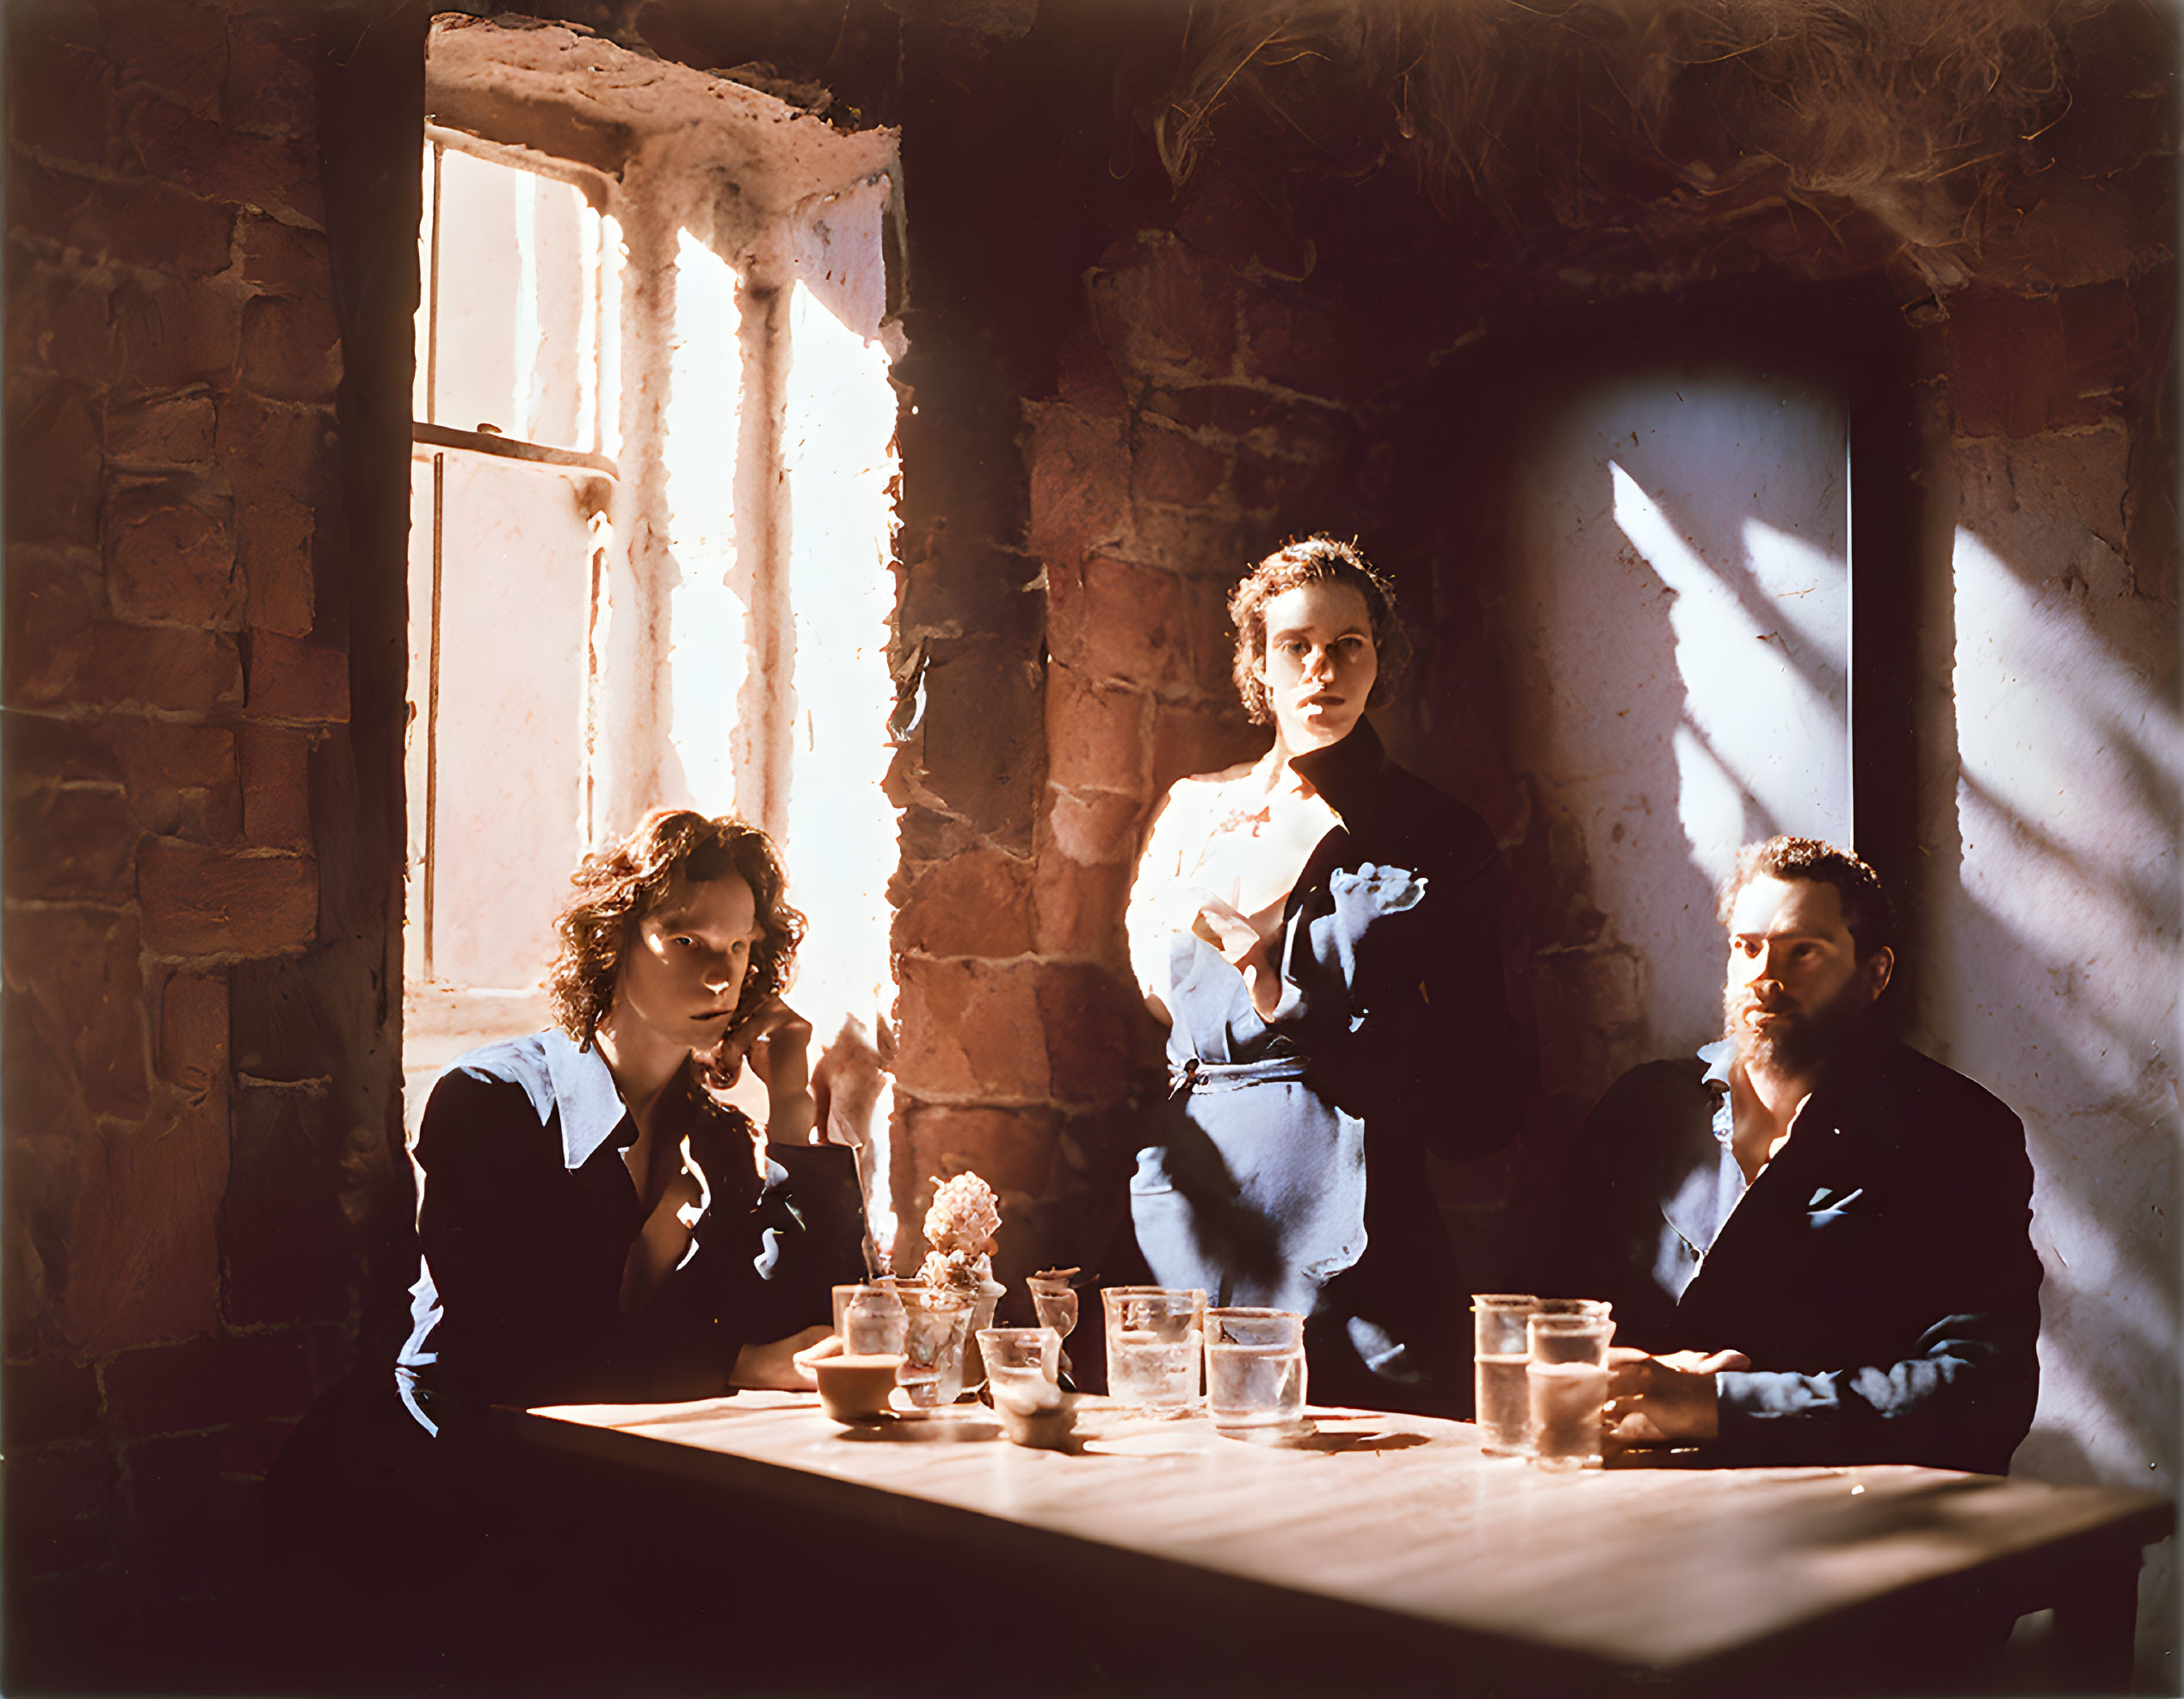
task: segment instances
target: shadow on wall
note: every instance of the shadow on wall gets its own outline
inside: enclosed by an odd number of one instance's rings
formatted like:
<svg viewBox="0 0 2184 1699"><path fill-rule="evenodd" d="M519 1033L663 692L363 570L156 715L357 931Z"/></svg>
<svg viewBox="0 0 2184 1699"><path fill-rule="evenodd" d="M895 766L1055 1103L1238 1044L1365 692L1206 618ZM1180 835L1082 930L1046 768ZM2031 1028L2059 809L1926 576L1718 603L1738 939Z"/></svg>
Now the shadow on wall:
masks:
<svg viewBox="0 0 2184 1699"><path fill-rule="evenodd" d="M2024 1116L2036 1176L2033 1237L2044 1264L2041 1397L2034 1430L2014 1459L2017 1472L2064 1482L2092 1480L2175 1492L2178 1467L2180 1278L2169 1222L2180 1205L2175 1155L2183 1128L2173 1053L2183 972L2178 859L2184 732L2174 703L2175 606L2138 584L2118 550L2128 440L2114 428L2078 436L1959 448L1960 490L1949 604L1928 665L1953 682L1953 716L1923 734L1937 744L1921 836L1930 861L1922 1045L1988 1086ZM2174 1541L2154 1551L2142 1583L2141 1675L2168 1684L2162 1655L2175 1646Z"/></svg>
<svg viewBox="0 0 2184 1699"><path fill-rule="evenodd" d="M1718 1031L1721 945L1712 893L1742 843L1782 830L1845 837L1848 811L1845 695L1847 602L1842 401L1820 385L1755 370L1693 366L1651 372L1578 392L1556 406L1517 465L1512 533L1512 680L1516 766L1530 773L1564 874L1604 918L1589 936L1562 936L1543 965L1565 1012L1547 1011L1550 1087L1593 1096L1634 1062L1689 1051Z"/></svg>

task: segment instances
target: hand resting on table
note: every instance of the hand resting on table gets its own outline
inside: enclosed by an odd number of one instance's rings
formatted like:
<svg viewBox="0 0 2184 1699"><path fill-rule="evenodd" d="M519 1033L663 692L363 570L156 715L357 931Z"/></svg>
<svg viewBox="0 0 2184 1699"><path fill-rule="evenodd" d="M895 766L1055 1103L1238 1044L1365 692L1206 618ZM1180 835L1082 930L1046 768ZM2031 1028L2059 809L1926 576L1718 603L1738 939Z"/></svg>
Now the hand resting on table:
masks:
<svg viewBox="0 0 2184 1699"><path fill-rule="evenodd" d="M1720 1371L1749 1368L1749 1357L1734 1350L1705 1353L1688 1350L1657 1356L1626 1348L1611 1349L1611 1395L1604 1411L1610 1441L1623 1445L1713 1440L1719 1433L1715 1377Z"/></svg>

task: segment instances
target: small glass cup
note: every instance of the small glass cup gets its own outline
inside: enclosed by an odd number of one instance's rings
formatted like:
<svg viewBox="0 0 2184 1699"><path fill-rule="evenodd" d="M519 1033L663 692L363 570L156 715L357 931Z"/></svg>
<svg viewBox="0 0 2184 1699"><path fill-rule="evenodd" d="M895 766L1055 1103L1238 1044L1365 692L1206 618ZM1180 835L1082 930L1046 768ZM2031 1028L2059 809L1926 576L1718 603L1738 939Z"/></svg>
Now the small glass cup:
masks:
<svg viewBox="0 0 2184 1699"><path fill-rule="evenodd" d="M904 1352L907 1319L904 1302L893 1284L838 1286L833 1288L836 1330L847 1356L883 1355Z"/></svg>
<svg viewBox="0 0 2184 1699"><path fill-rule="evenodd" d="M931 1408L953 1404L962 1394L964 1352L972 1310L966 1296L954 1290L904 1284L897 1289L904 1311L904 1362L898 1372L898 1384L913 1407Z"/></svg>
<svg viewBox="0 0 2184 1699"><path fill-rule="evenodd" d="M1527 1369L1530 1359L1526 1325L1541 1301L1531 1294L1472 1294L1475 1324L1475 1418L1480 1431L1482 1449L1490 1455L1522 1455L1529 1454L1530 1414Z"/></svg>
<svg viewBox="0 0 2184 1699"><path fill-rule="evenodd" d="M1527 1368L1533 1462L1542 1468L1557 1471L1601 1467L1604 1409L1610 1382L1607 1353L1615 1325L1605 1313L1535 1313L1527 1320L1530 1358Z"/></svg>
<svg viewBox="0 0 2184 1699"><path fill-rule="evenodd" d="M966 1390L975 1391L985 1384L987 1375L978 1342L980 1332L992 1325L998 1299L1007 1289L1002 1283L990 1279L978 1287L961 1288L972 1311L964 1356L963 1381Z"/></svg>
<svg viewBox="0 0 2184 1699"><path fill-rule="evenodd" d="M1059 1369L1060 1337L1051 1326L987 1327L976 1333L996 1406L1024 1416L1034 1416L1060 1410Z"/></svg>
<svg viewBox="0 0 2184 1699"><path fill-rule="evenodd" d="M1205 1312L1207 1407L1215 1426L1224 1430L1294 1429L1303 1423L1307 1379L1303 1314L1256 1307L1214 1307Z"/></svg>
<svg viewBox="0 0 2184 1699"><path fill-rule="evenodd" d="M1026 1282L1040 1323L1054 1330L1062 1342L1061 1372L1065 1377L1075 1372L1066 1350L1066 1341L1079 1320L1079 1298L1070 1280L1076 1270L1065 1272L1041 1273L1028 1276Z"/></svg>
<svg viewBox="0 0 2184 1699"><path fill-rule="evenodd" d="M1118 1405L1149 1414L1179 1416L1193 1411L1199 1402L1206 1294L1201 1290L1130 1286L1103 1290L1109 1393Z"/></svg>
<svg viewBox="0 0 2184 1699"><path fill-rule="evenodd" d="M1069 1274L1040 1274L1028 1276L1026 1282L1041 1325L1052 1328L1064 1343L1077 1323L1079 1313L1078 1294L1071 1286Z"/></svg>

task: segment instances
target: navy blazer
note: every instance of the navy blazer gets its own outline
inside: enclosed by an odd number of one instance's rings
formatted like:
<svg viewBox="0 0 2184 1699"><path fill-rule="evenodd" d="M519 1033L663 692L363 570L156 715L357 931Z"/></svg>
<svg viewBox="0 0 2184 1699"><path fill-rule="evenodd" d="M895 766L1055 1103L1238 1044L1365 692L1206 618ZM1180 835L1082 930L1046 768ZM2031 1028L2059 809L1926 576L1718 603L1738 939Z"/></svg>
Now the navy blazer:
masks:
<svg viewBox="0 0 2184 1699"><path fill-rule="evenodd" d="M397 1383L405 1406L429 1431L446 1416L490 1404L645 1401L718 1393L740 1347L827 1319L830 1282L860 1278L861 1222L852 1153L844 1149L768 1146L762 1178L755 1162L752 1124L692 1086L677 1110L711 1194L688 1253L644 1312L626 1316L619 1308L622 1272L645 1213L622 1156L637 1132L602 1059L552 1029L475 1050L457 1060L431 1090L413 1152L422 1176L419 1277L411 1289L413 1330L398 1360Z"/></svg>
<svg viewBox="0 0 2184 1699"><path fill-rule="evenodd" d="M1897 1461L2001 1473L2030 1426L2037 1395L2039 1263L2027 1237L2033 1177L2019 1117L1977 1084L1903 1044L1874 1035L1834 1066L1801 1111L1792 1137L1740 1197L1713 1120L1727 1081L1725 1058L1645 1064L1617 1081L1582 1128L1538 1263L1543 1286L1614 1302L1617 1342L1653 1350L1737 1349L1752 1358L1752 1369L1718 1376L1721 1459L1754 1463Z"/></svg>

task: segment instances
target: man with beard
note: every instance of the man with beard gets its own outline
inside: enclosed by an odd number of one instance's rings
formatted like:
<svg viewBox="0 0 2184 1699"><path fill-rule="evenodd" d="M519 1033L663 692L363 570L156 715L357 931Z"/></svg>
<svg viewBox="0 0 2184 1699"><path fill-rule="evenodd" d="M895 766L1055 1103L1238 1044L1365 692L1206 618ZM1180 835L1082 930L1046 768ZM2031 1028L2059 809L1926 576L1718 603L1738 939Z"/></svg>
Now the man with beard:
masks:
<svg viewBox="0 0 2184 1699"><path fill-rule="evenodd" d="M2002 1473L2030 1425L2037 1392L2039 1264L2027 1238L2032 1175L2019 1118L1983 1088L1883 1033L1872 1012L1894 967L1889 903L1872 870L1853 854L1811 839L1780 837L1745 849L1720 897L1729 941L1724 1038L1691 1060L1649 1063L1616 1082L1581 1129L1541 1260L1542 1288L1613 1301L1617 1344L1660 1355L1619 1350L1607 1419L1619 1443L1702 1444L1711 1461L1779 1463L1897 1461Z"/></svg>

